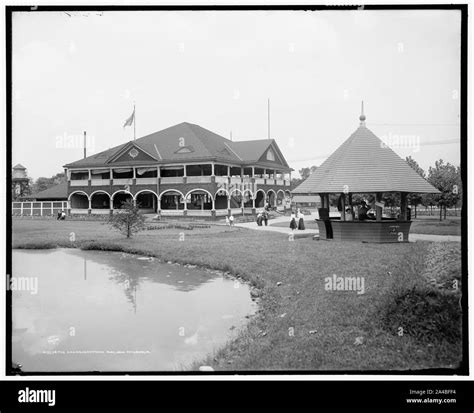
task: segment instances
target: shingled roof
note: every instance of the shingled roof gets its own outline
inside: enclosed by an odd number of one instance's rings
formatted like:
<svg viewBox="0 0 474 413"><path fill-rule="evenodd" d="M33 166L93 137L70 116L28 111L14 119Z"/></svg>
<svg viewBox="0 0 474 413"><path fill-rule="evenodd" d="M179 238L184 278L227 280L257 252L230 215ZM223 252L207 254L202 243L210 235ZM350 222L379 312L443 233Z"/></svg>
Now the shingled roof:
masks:
<svg viewBox="0 0 474 413"><path fill-rule="evenodd" d="M133 165L147 164L151 162L162 163L168 163L192 161L208 161L213 160L241 165L258 160L271 145L281 154L274 139L233 142L217 134L198 125L184 122L107 150L66 165L67 168L112 166L112 160L114 165L121 164L130 164L130 161L120 161L120 154L133 146L145 152L149 159L137 160L132 161ZM280 156L283 164L274 164L280 169L290 169L283 156Z"/></svg>
<svg viewBox="0 0 474 413"><path fill-rule="evenodd" d="M319 167L302 183L291 192L295 194L330 193L341 193L347 191L351 193L394 192L429 193L440 193L437 189L429 183L410 167L407 162L400 157L365 126L365 116L361 114L361 124L357 130Z"/></svg>

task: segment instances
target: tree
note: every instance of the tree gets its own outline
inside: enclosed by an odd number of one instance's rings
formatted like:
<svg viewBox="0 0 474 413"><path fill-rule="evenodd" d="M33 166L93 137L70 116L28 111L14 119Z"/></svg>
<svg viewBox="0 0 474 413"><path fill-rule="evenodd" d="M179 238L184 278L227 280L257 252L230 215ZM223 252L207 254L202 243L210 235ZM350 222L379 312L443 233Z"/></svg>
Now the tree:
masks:
<svg viewBox="0 0 474 413"><path fill-rule="evenodd" d="M442 193L434 195L434 199L440 209L440 220L442 219L444 211L444 219L446 219L446 212L447 208L454 206L461 200L462 194L462 183L461 179L460 168L453 165L448 162L446 163L441 159L435 162L435 167L430 167L428 173L428 181Z"/></svg>
<svg viewBox="0 0 474 413"><path fill-rule="evenodd" d="M298 186L312 174L317 168L318 167L314 165L310 167L305 167L299 170L300 178L293 178L291 181L290 190L292 190Z"/></svg>
<svg viewBox="0 0 474 413"><path fill-rule="evenodd" d="M414 218L416 218L417 214L417 205L421 204L423 201L423 197L421 194L417 193L410 193L408 197L410 204L414 206ZM414 160L411 156L407 156L409 157L406 157L406 161L413 170L418 173L421 177L425 179L425 175L426 175L425 171L420 167L416 160Z"/></svg>
<svg viewBox="0 0 474 413"><path fill-rule="evenodd" d="M66 180L65 174L63 173L57 173L57 174L49 178L45 177L41 177L37 178L36 182L32 185L32 189L33 193L36 193L50 188Z"/></svg>
<svg viewBox="0 0 474 413"><path fill-rule="evenodd" d="M122 202L122 208L117 212L111 215L108 222L112 227L118 230L129 238L135 233L143 229L144 225L144 219L143 215L139 212L139 206L134 204L131 200L126 200L128 201Z"/></svg>
<svg viewBox="0 0 474 413"><path fill-rule="evenodd" d="M317 166L313 165L313 166L300 169L299 171L301 178L303 181L307 179L317 168Z"/></svg>

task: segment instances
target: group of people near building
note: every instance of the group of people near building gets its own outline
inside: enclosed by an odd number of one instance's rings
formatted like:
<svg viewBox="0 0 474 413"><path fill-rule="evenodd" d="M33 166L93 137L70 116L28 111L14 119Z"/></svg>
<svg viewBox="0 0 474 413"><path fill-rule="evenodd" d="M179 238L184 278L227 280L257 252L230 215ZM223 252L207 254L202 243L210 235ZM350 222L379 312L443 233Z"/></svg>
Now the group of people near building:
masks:
<svg viewBox="0 0 474 413"><path fill-rule="evenodd" d="M302 211L298 207L296 214L292 211L290 217L290 228L293 230L297 229L300 230L305 230L304 219L304 215Z"/></svg>
<svg viewBox="0 0 474 413"><path fill-rule="evenodd" d="M268 223L269 216L268 212L265 210L262 211L257 214L257 216L256 221L258 226L262 226L262 223L264 223L266 227Z"/></svg>

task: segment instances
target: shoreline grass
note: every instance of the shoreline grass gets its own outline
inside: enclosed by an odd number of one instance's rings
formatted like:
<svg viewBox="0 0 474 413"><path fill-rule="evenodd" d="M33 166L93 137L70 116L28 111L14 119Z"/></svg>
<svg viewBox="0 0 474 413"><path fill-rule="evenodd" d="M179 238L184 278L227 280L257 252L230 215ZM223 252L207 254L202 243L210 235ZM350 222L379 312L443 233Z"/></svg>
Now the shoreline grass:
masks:
<svg viewBox="0 0 474 413"><path fill-rule="evenodd" d="M215 370L254 371L258 370L367 371L388 370L453 369L459 366L462 351L460 341L449 342L443 339L442 332L438 332L439 340L428 343L410 334L398 335L398 329L382 324L381 310L394 301L393 292L416 288L424 290L435 288L426 280L426 268L439 269L439 264L430 261L442 250L444 258L454 255L453 268L445 269L443 277L448 280L460 273L459 243L436 243L438 250L433 251L434 243L424 242L397 244L326 243L304 238L289 242L282 234L254 231L237 227L213 226L202 229L187 230L167 229L144 231L128 239L95 222L62 222L13 220L13 248L71 247L87 249L110 250L153 256L161 260L195 265L227 272L250 283L259 290L259 310L235 339L203 360L197 361L188 368L196 371L200 365L211 365ZM343 277L364 277L366 292L359 295L353 291L326 291L324 280L334 274ZM73 233L76 241L69 240Z"/></svg>

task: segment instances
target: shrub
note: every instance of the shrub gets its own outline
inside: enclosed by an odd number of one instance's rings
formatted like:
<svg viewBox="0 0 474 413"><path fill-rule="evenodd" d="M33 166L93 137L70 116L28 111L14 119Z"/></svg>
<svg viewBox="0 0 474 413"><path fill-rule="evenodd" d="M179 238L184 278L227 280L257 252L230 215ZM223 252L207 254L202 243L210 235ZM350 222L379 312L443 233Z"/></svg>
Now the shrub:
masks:
<svg viewBox="0 0 474 413"><path fill-rule="evenodd" d="M139 211L139 207L129 200L122 202L122 208L119 212L112 214L109 218L108 223L114 228L125 234L127 238L131 238L132 234L141 230L144 228L144 219L143 215Z"/></svg>

